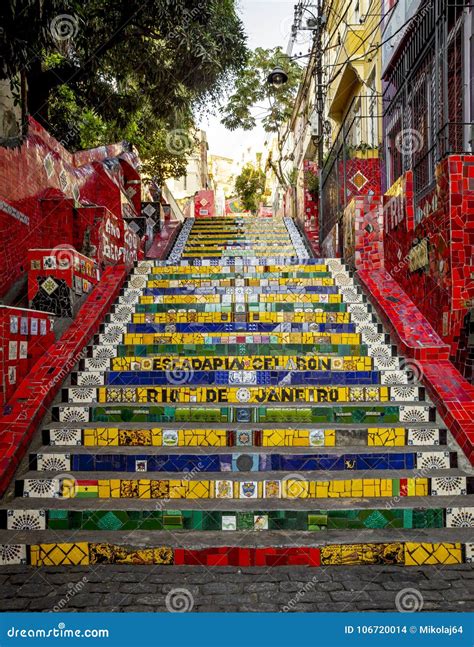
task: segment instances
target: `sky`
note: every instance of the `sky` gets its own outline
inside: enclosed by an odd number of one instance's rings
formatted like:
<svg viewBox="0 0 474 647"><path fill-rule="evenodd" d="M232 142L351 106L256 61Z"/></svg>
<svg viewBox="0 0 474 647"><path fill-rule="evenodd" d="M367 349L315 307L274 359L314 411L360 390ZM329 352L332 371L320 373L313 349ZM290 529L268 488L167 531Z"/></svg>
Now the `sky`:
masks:
<svg viewBox="0 0 474 647"><path fill-rule="evenodd" d="M290 31L293 20L294 6L297 0L238 0L238 11L242 19L248 38L248 46L252 49L258 47L271 48L280 45L285 52L288 44ZM239 160L244 149L249 146L258 146L262 148L265 140L265 134L262 128L258 128L251 131L238 130L233 132L229 131L220 124L220 117L218 115L209 119L203 118L198 125L207 132L209 147L209 154L215 154L230 157Z"/></svg>

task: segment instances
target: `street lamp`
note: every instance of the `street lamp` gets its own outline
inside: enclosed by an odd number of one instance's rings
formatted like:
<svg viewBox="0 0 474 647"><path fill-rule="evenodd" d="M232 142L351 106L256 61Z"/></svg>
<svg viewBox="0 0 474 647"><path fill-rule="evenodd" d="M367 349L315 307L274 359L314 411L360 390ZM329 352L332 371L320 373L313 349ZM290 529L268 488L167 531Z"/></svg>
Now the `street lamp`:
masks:
<svg viewBox="0 0 474 647"><path fill-rule="evenodd" d="M282 68L277 66L270 73L267 77L267 83L277 88L282 86L287 83L288 79L288 75Z"/></svg>

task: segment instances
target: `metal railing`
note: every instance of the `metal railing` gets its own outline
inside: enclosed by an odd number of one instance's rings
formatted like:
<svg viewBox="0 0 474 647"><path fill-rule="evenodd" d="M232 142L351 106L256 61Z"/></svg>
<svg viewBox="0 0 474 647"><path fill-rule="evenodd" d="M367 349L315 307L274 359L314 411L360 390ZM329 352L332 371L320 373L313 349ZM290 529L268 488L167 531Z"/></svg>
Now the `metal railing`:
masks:
<svg viewBox="0 0 474 647"><path fill-rule="evenodd" d="M447 156L455 154L461 155L466 154L472 154L472 144L474 136L474 125L470 123L449 122L434 135L433 139L433 143L429 150L422 155L418 155L413 166L414 196L416 203L428 193L436 185L435 167L441 160Z"/></svg>
<svg viewBox="0 0 474 647"><path fill-rule="evenodd" d="M423 5L415 17L407 40L385 78L386 88L384 99L384 123L386 171L387 172L385 190L408 170L413 170L415 199L423 197L434 185L437 164L448 155L472 153L473 135L470 125L463 122L469 96L465 89L465 65L463 65L465 46L465 35L464 24L466 15L463 9L468 2L444 0L432 0Z"/></svg>

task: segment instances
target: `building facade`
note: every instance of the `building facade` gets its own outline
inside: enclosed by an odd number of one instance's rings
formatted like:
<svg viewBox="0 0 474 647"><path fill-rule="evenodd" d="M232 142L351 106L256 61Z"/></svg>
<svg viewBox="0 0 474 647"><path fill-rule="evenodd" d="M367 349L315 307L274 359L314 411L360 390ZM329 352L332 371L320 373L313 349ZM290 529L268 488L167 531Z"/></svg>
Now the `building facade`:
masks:
<svg viewBox="0 0 474 647"><path fill-rule="evenodd" d="M473 210L474 206L473 129L474 103L472 83L474 63L473 8L467 1L434 0L430 1L359 0L323 3L322 64L324 113L323 132L319 133L315 110L317 61L312 53L295 102L293 117L285 127L284 163L295 181L284 193L283 210L307 228L317 223L318 239L313 248L326 257L342 257L356 270L361 257L357 252L360 231L369 242L372 266L383 268L398 282L451 349L451 358L464 376L472 380L474 361L474 241ZM317 190L311 224L307 220L308 168L320 173L312 188ZM317 154L315 143L321 135L324 142L324 161L320 171L315 165Z"/></svg>
<svg viewBox="0 0 474 647"><path fill-rule="evenodd" d="M196 141L196 145L193 154L189 156L187 164L186 174L180 178L167 180L167 185L175 198L179 202L185 202L194 196L197 191L209 188L208 161L208 148L207 135L204 130L199 130L195 133Z"/></svg>
<svg viewBox="0 0 474 647"><path fill-rule="evenodd" d="M382 25L380 20L382 1L357 0L349 3L342 0L334 3L328 13L323 41L324 45L323 63L325 95L324 100L324 112L327 129L325 141L325 159L321 174L320 209L320 235L323 254L330 256L341 256L344 245L344 232L351 237L353 228L344 222L344 211L354 197L368 196L375 200L380 199L381 187L381 90L381 53L379 45L382 37Z"/></svg>
<svg viewBox="0 0 474 647"><path fill-rule="evenodd" d="M451 358L465 376L472 381L474 360L474 232L473 79L474 53L472 4L443 0L434 0L429 3L412 1L391 7L388 1L385 6L384 40L392 37L393 47L382 47L384 95L384 250L385 268L396 279L451 348ZM407 25L400 31L399 24Z"/></svg>

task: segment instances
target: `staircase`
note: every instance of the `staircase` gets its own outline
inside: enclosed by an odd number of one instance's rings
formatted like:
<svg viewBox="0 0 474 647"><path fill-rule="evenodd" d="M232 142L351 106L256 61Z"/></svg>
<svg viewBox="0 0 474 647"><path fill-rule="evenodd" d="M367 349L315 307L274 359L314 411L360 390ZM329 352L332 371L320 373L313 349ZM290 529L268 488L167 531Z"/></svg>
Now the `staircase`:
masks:
<svg viewBox="0 0 474 647"><path fill-rule="evenodd" d="M291 219L236 217L185 221L168 261L140 261L134 269L120 297L47 416L14 483L0 506L0 565L85 566L101 564L203 565L208 566L456 565L473 559L474 476L418 379L417 365L399 356L362 291L340 259L312 259Z"/></svg>

